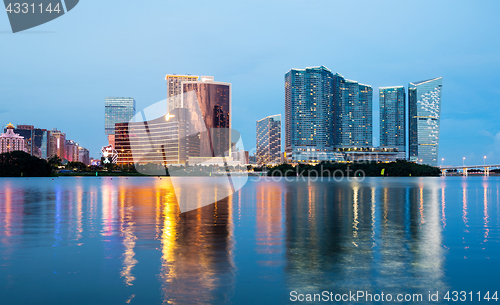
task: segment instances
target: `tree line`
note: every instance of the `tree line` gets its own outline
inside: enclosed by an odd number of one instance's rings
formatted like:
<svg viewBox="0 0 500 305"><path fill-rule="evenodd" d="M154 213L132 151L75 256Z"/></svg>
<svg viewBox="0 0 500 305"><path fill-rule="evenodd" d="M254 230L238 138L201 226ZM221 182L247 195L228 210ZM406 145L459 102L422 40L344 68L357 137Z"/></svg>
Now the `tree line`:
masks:
<svg viewBox="0 0 500 305"><path fill-rule="evenodd" d="M378 177L382 176L403 177L413 176L417 177L440 176L440 169L429 165L418 164L404 160L396 160L398 161L387 163L368 162L352 163L345 163L323 162L315 165L305 164L291 165L293 164L284 163L268 169L267 176L316 176L323 177L350 176L352 177L357 176Z"/></svg>

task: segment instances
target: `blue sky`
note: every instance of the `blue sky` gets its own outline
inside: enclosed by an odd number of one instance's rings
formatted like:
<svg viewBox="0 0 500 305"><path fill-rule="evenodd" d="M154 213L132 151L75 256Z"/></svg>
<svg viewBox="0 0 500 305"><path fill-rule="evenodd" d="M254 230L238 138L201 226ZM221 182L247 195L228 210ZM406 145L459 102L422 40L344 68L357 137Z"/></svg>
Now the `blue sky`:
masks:
<svg viewBox="0 0 500 305"><path fill-rule="evenodd" d="M104 133L104 97L109 96L131 96L136 99L139 110L166 98L165 75L169 73L203 75L213 75L215 80L233 83L233 127L241 132L247 149L255 147L255 121L269 115L284 113L284 74L291 68L324 65L348 78L374 86L374 108L378 108L378 87L400 85L440 76L444 77L439 159L445 158L444 164L462 164L462 157L466 157L466 164L482 164L484 155L489 162L500 163L500 116L497 111L500 100L500 17L500 2L442 1L344 1L322 0L298 1L164 1L81 1L71 12L53 21L28 31L12 35L6 13L0 13L0 53L4 59L0 68L0 124L29 124L48 129L56 127L72 139L91 150L91 156L98 157L100 148L107 143ZM378 131L378 122L375 114L375 136Z"/></svg>

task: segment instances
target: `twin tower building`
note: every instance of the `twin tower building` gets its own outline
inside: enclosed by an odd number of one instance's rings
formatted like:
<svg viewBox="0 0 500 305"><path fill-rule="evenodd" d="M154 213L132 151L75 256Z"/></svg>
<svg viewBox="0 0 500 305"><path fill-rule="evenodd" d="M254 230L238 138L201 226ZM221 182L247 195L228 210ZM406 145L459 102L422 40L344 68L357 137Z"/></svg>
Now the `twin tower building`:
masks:
<svg viewBox="0 0 500 305"><path fill-rule="evenodd" d="M373 90L371 86L346 79L338 73L334 74L325 66L291 69L285 76L285 159L292 162L307 162L338 161L355 153L392 152L400 158L407 158L412 161L437 167L438 155L442 77L418 82L409 83L407 93L403 86L387 87L379 87L380 115L380 148L373 148Z"/></svg>

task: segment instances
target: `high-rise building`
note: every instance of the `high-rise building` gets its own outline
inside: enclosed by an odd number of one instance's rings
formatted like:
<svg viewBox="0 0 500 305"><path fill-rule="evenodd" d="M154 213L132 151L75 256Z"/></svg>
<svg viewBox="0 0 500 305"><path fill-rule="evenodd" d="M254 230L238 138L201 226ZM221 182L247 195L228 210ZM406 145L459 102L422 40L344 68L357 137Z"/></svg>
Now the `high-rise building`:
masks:
<svg viewBox="0 0 500 305"><path fill-rule="evenodd" d="M338 161L343 160L343 154L337 153L347 147L373 147L372 105L373 91L371 86L360 84L355 81L347 80L338 73L334 74L325 66L319 67L309 67L305 69L291 69L285 76L285 155L287 160L302 162L316 162L325 160Z"/></svg>
<svg viewBox="0 0 500 305"><path fill-rule="evenodd" d="M244 150L240 150L239 148L235 147L233 147L231 151L231 154L232 160L240 163L240 165L244 165L249 164L249 152Z"/></svg>
<svg viewBox="0 0 500 305"><path fill-rule="evenodd" d="M177 91L171 93L181 98L178 104L167 113L155 118L143 117L133 122L115 124L115 141L119 164L127 164L136 163L145 164L149 163L166 165L173 164L182 164L217 163L238 164L242 162L233 162L231 155L231 123L230 119L231 87L230 83L215 82L212 77L201 77L201 81L188 80L181 82L182 91L179 95ZM161 101L158 105L160 110L163 106Z"/></svg>
<svg viewBox="0 0 500 305"><path fill-rule="evenodd" d="M65 143L65 158L70 162L78 162L79 160L79 144L75 142L72 140L66 140Z"/></svg>
<svg viewBox="0 0 500 305"><path fill-rule="evenodd" d="M183 94L182 82L198 81L199 77L190 75L182 75L168 74L165 79L167 83L167 98L168 112L169 112L176 108L182 108L182 92Z"/></svg>
<svg viewBox="0 0 500 305"><path fill-rule="evenodd" d="M32 125L17 125L15 129L14 128L14 133L18 134L24 137L26 144L26 148L28 153L34 156L47 159L48 157L49 143L48 139L51 133L45 129L36 128ZM5 128L4 132L8 131Z"/></svg>
<svg viewBox="0 0 500 305"><path fill-rule="evenodd" d="M360 84L356 81L348 80L338 73L333 76L333 130L332 134L333 140L333 145L338 148L339 147L353 146L360 147L373 146L372 109L373 90L371 86Z"/></svg>
<svg viewBox="0 0 500 305"><path fill-rule="evenodd" d="M90 163L89 150L83 147L78 147L78 161L88 166L92 163Z"/></svg>
<svg viewBox="0 0 500 305"><path fill-rule="evenodd" d="M393 147L398 148L399 151L406 151L406 99L405 88L402 86L396 86L392 87L379 87L379 94L380 116L380 147Z"/></svg>
<svg viewBox="0 0 500 305"><path fill-rule="evenodd" d="M37 150L34 146L34 126L30 125L17 125L15 129L14 127L13 133L18 134L23 137L25 141L26 151L28 153L31 155L36 155ZM5 129L4 132L7 132L7 129Z"/></svg>
<svg viewBox="0 0 500 305"><path fill-rule="evenodd" d="M257 163L264 164L281 163L281 115L279 114L277 115L272 115L257 121L256 134L256 149Z"/></svg>
<svg viewBox="0 0 500 305"><path fill-rule="evenodd" d="M50 133L50 152L49 157L52 157L57 155L63 161L66 157L65 145L66 143L66 134L60 131L55 128L54 127Z"/></svg>
<svg viewBox="0 0 500 305"><path fill-rule="evenodd" d="M304 69L292 69L285 74L285 145L286 159L295 162L314 162L324 160L331 160L335 158L332 152L333 104L333 74L328 68L322 66L318 67L308 67Z"/></svg>
<svg viewBox="0 0 500 305"><path fill-rule="evenodd" d="M410 160L420 163L437 167L438 161L439 134L440 122L442 84L442 77L432 79L418 82L410 83L408 89L409 111L409 152Z"/></svg>
<svg viewBox="0 0 500 305"><path fill-rule="evenodd" d="M0 153L6 153L16 151L21 151L28 152L26 146L26 142L24 137L18 134L14 133L14 127L10 122L6 128L6 132L0 135Z"/></svg>
<svg viewBox="0 0 500 305"><path fill-rule="evenodd" d="M206 130L199 134L199 158L227 157L231 157L231 83L215 82L212 77L202 76L200 81L196 81L182 82L183 89L182 100L182 104L183 108L188 109L191 115L190 124L193 125L191 129L196 129L197 123L202 125L200 130ZM199 111L200 118L195 117ZM193 159L194 163L200 163Z"/></svg>
<svg viewBox="0 0 500 305"><path fill-rule="evenodd" d="M135 114L136 110L136 102L133 98L117 97L107 97L105 100L105 133L108 137L108 141L112 146L114 141L115 124L118 123L129 122Z"/></svg>
<svg viewBox="0 0 500 305"><path fill-rule="evenodd" d="M46 129L37 129L39 128L35 129L35 134L34 138L35 146L40 149L39 150L40 154L39 157L42 158L46 159L50 158L50 133L51 132Z"/></svg>

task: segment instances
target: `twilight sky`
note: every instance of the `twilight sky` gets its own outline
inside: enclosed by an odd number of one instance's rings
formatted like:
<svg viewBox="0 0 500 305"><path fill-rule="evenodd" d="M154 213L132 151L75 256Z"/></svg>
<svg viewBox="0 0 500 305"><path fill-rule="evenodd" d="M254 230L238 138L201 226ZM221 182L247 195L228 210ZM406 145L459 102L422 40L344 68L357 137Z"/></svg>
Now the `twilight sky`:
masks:
<svg viewBox="0 0 500 305"><path fill-rule="evenodd" d="M378 87L400 85L442 76L443 86L439 163L462 165L462 157L466 157L466 164L482 164L485 155L488 163L500 164L500 116L498 112L500 97L500 1L338 1L332 0L274 1L270 0L234 1L155 0L147 1L96 1L82 0L72 11L53 21L25 32L12 34L6 13L0 12L0 53L4 59L0 67L0 127L9 124L27 124L49 129L56 127L66 133L67 137L90 149L92 157L99 157L100 147L107 144L104 132L104 97L109 96L135 97L139 110L166 98L165 74L214 75L215 80L233 83L233 127L241 132L246 150L255 148L255 121L272 114L284 114L284 75L289 69L323 65L347 78L371 85L374 90L374 142L378 145Z"/></svg>

